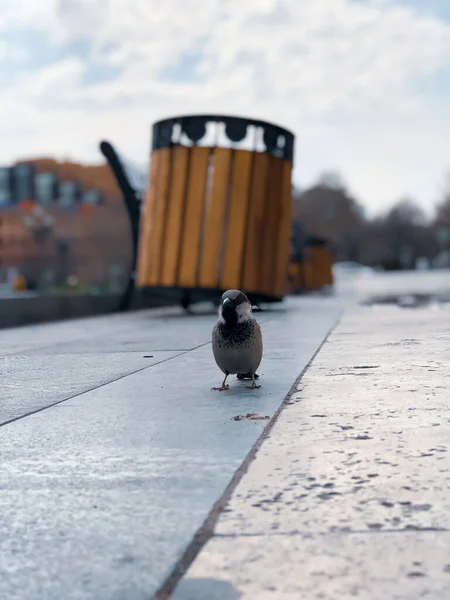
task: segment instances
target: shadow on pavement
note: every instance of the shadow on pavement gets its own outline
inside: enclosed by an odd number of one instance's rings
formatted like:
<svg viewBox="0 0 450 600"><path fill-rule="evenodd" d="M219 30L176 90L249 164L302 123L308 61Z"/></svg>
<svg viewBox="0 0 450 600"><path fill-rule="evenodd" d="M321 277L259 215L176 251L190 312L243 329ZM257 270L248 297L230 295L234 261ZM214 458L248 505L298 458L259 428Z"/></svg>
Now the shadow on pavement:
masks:
<svg viewBox="0 0 450 600"><path fill-rule="evenodd" d="M222 580L203 578L182 580L171 597L174 600L237 600L241 597L241 593L230 583Z"/></svg>

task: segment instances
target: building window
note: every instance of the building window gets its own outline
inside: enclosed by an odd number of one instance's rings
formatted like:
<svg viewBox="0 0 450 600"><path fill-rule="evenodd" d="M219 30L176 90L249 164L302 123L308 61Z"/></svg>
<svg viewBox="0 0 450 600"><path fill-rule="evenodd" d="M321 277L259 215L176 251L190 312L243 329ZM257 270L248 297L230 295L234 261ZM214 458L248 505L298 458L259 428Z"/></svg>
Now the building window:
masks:
<svg viewBox="0 0 450 600"><path fill-rule="evenodd" d="M60 184L58 204L65 207L73 206L79 202L81 194L79 183L76 181L65 181Z"/></svg>
<svg viewBox="0 0 450 600"><path fill-rule="evenodd" d="M12 173L10 168L5 167L0 169L0 206L6 205L12 202L13 200L12 177Z"/></svg>
<svg viewBox="0 0 450 600"><path fill-rule="evenodd" d="M24 163L14 166L14 176L16 192L16 199L20 202L24 200L34 200L34 167L30 164Z"/></svg>
<svg viewBox="0 0 450 600"><path fill-rule="evenodd" d="M84 193L83 198L83 203L91 205L98 205L102 203L102 196L99 190L89 190Z"/></svg>
<svg viewBox="0 0 450 600"><path fill-rule="evenodd" d="M51 172L46 172L37 174L35 179L36 193L36 199L39 205L49 205L53 203L56 199L57 187L57 182L56 175Z"/></svg>

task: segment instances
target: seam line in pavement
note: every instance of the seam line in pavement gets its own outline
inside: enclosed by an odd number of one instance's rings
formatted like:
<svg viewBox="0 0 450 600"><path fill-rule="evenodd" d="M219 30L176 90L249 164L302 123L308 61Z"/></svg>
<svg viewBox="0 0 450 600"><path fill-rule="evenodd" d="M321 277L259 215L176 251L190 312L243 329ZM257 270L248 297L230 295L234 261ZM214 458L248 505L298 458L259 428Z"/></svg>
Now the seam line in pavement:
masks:
<svg viewBox="0 0 450 600"><path fill-rule="evenodd" d="M79 343L84 341L83 338L77 338L72 340L59 342L52 344L45 344L41 346L35 346L24 351L22 350L15 351L6 354L0 353L0 357L5 357L21 355L24 356L34 356L38 353L45 353L46 350L51 350L66 347L71 344ZM166 349L159 350L155 348L148 350L122 350L110 352L102 352L100 354L115 353L121 353L132 352L137 353L151 351L166 351L187 352L196 349L202 345L201 343L200 345L192 348ZM101 352L80 352L70 353L68 354L96 354ZM102 338L107 336L106 333ZM46 355L52 355L53 353ZM206 341L203 345L207 343Z"/></svg>
<svg viewBox="0 0 450 600"><path fill-rule="evenodd" d="M177 358L212 343L208 341L193 348L149 365L145 365L145 366L120 376L109 380L85 390L47 405L0 423L0 428L12 423L33 415L71 400L115 382L145 370Z"/></svg>
<svg viewBox="0 0 450 600"><path fill-rule="evenodd" d="M182 578L208 541L215 536L214 529L224 509L242 478L245 474L260 448L275 424L281 412L285 407L290 397L296 392L300 381L308 370L326 342L333 330L337 327L346 311L342 310L335 322L325 335L322 341L281 402L279 407L267 424L240 466L235 472L231 480L220 497L214 504L208 515L168 575L163 583L153 595L151 600L169 600L175 589Z"/></svg>

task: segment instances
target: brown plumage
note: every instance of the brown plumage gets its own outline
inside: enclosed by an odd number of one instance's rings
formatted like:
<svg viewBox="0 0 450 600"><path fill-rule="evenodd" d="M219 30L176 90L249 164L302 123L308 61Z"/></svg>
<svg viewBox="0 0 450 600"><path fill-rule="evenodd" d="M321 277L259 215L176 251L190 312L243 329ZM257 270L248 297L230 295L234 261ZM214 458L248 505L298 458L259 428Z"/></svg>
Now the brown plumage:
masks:
<svg viewBox="0 0 450 600"><path fill-rule="evenodd" d="M262 387L256 384L256 379L259 377L256 372L262 359L263 347L261 328L253 316L251 304L245 294L239 290L228 290L222 296L222 300L219 309L219 319L212 331L212 345L215 361L225 375L221 386L213 389L220 391L230 389L226 383L227 377L231 374L237 374L238 379L252 379L251 389Z"/></svg>

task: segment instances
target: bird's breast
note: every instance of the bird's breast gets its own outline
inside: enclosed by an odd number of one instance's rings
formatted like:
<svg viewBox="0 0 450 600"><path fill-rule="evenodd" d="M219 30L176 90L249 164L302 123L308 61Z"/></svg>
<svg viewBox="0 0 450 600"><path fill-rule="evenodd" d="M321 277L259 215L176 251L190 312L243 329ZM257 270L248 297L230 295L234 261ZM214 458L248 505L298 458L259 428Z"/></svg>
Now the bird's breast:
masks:
<svg viewBox="0 0 450 600"><path fill-rule="evenodd" d="M213 351L215 359L219 367L222 371L230 373L247 372L253 372L259 365L262 353L262 348L256 330L258 326L256 322L246 321L234 327L230 327L223 323L219 322L214 329L213 334Z"/></svg>

